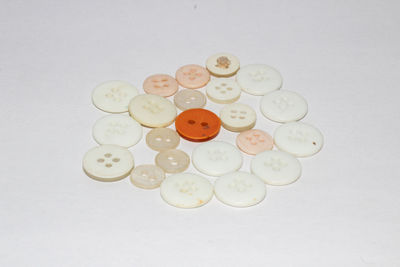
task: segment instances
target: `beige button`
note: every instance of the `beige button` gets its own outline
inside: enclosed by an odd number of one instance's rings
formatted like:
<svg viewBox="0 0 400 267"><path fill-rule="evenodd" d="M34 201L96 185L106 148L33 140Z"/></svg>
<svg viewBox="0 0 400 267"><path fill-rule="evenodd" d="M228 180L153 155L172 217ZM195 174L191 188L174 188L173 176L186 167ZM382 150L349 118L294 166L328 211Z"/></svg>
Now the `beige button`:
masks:
<svg viewBox="0 0 400 267"><path fill-rule="evenodd" d="M200 91L196 91L191 89L186 89L179 91L174 97L174 102L177 107L183 111L189 109L197 108L201 108L205 106L206 102L206 96L202 93Z"/></svg>
<svg viewBox="0 0 400 267"><path fill-rule="evenodd" d="M180 141L180 138L177 132L169 128L153 128L146 136L146 142L149 147L154 150L158 151L162 151L175 148L179 145Z"/></svg>
<svg viewBox="0 0 400 267"><path fill-rule="evenodd" d="M159 167L154 165L147 164L145 165L140 165L138 166L132 171L130 179L132 183L133 184L138 187L145 189L153 189L159 187L162 182L165 178L165 174L163 170Z"/></svg>
<svg viewBox="0 0 400 267"><path fill-rule="evenodd" d="M163 169L166 173L177 173L182 172L187 169L190 163L190 159L188 155L184 152L180 150L172 149L168 150L166 150L159 153L157 155L155 159L156 165Z"/></svg>

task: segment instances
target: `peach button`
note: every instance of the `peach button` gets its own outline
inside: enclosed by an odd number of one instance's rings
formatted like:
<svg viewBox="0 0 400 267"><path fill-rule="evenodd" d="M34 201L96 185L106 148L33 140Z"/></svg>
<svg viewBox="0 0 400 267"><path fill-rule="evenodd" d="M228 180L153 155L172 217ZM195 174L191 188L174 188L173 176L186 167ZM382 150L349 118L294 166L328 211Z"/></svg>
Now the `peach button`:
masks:
<svg viewBox="0 0 400 267"><path fill-rule="evenodd" d="M176 75L176 79L180 85L186 88L193 89L195 89L200 88L204 86L208 83L210 79L210 75L206 68L203 67L198 65L192 64L188 65L183 66L177 70Z"/></svg>
<svg viewBox="0 0 400 267"><path fill-rule="evenodd" d="M150 76L144 81L143 86L143 88L146 93L151 94L167 97L172 95L176 93L178 89L178 83L172 76L164 74L158 74Z"/></svg>
<svg viewBox="0 0 400 267"><path fill-rule="evenodd" d="M238 135L236 141L238 147L244 152L248 154L255 155L259 153L267 150L271 150L273 147L273 138L267 133L261 130L256 129L252 129L243 132Z"/></svg>

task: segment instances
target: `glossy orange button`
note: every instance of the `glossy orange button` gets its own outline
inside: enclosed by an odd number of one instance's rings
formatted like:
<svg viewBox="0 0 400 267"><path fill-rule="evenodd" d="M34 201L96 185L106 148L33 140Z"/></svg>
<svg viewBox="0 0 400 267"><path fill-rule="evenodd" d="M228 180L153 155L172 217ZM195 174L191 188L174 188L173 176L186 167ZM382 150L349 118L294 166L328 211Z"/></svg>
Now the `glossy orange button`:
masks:
<svg viewBox="0 0 400 267"><path fill-rule="evenodd" d="M221 125L221 121L217 115L210 111L205 109L188 109L177 116L175 123L175 127L177 132L184 138L190 141L196 142L200 142L207 141L217 136L220 130Z"/></svg>

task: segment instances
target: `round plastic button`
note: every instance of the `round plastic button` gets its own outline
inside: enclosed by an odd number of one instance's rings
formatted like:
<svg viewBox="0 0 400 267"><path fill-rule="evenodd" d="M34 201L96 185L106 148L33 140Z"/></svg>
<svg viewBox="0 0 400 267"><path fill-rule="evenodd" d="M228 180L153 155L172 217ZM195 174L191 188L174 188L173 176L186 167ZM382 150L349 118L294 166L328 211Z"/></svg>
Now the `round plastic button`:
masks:
<svg viewBox="0 0 400 267"><path fill-rule="evenodd" d="M210 79L210 75L208 71L203 67L198 65L192 64L188 65L183 66L177 70L176 75L176 79L180 85L186 88L193 89L195 89L200 88L204 86L208 83Z"/></svg>
<svg viewBox="0 0 400 267"><path fill-rule="evenodd" d="M209 57L206 62L206 66L209 71L214 75L220 77L228 77L234 75L238 70L240 65L239 62L238 58L231 54L225 53L219 53Z"/></svg>
<svg viewBox="0 0 400 267"><path fill-rule="evenodd" d="M161 96L166 97L170 96L176 93L178 89L178 84L177 82L172 76L164 74L157 74L155 75L150 76L144 81L143 86L143 88L145 92L149 94L153 94Z"/></svg>
<svg viewBox="0 0 400 267"><path fill-rule="evenodd" d="M183 112L177 116L175 123L175 127L178 133L184 138L190 141L201 142L209 140L217 136L219 132L221 126L221 122L218 116L212 112L208 110L204 109L191 109Z"/></svg>
<svg viewBox="0 0 400 267"><path fill-rule="evenodd" d="M242 132L238 135L236 139L236 143L239 148L239 149L248 154L255 155L266 150L271 150L273 147L273 138L267 133L261 130L256 129L252 129L247 131Z"/></svg>
<svg viewBox="0 0 400 267"><path fill-rule="evenodd" d="M238 103L234 103L225 106L221 109L220 116L222 122L222 126L229 131L238 132L244 131L253 128L256 122L256 114L254 110L249 106L244 104Z"/></svg>
<svg viewBox="0 0 400 267"><path fill-rule="evenodd" d="M261 64L253 64L242 67L237 74L236 79L242 90L250 94L255 95L264 95L267 93L281 88L282 84L282 78L279 72L273 68L269 66Z"/></svg>
<svg viewBox="0 0 400 267"><path fill-rule="evenodd" d="M169 128L153 128L146 136L146 142L148 146L152 149L157 151L161 151L175 148L179 145L180 141L180 138L177 132Z"/></svg>
<svg viewBox="0 0 400 267"><path fill-rule="evenodd" d="M187 169L190 163L190 159L188 155L184 152L180 150L174 149L169 149L171 150L166 150L161 152L157 154L155 159L156 165L163 169L166 173L177 173L182 172Z"/></svg>
<svg viewBox="0 0 400 267"><path fill-rule="evenodd" d="M241 92L242 91L238 84L233 80L231 79L223 78L219 78L221 79L216 79L212 80L208 83L206 87L206 91L208 98L214 102L224 104L232 103L236 101L240 98Z"/></svg>
<svg viewBox="0 0 400 267"><path fill-rule="evenodd" d="M177 107L183 111L188 110L186 109L200 108L204 107L206 103L206 97L203 93L199 91L195 91L191 89L186 89L179 91L174 97L174 102Z"/></svg>
<svg viewBox="0 0 400 267"><path fill-rule="evenodd" d="M159 187L162 182L165 178L165 174L163 170L157 166L148 164L144 165L140 165L134 168L134 170L132 171L130 179L132 183L133 184L138 187L145 189L153 189Z"/></svg>

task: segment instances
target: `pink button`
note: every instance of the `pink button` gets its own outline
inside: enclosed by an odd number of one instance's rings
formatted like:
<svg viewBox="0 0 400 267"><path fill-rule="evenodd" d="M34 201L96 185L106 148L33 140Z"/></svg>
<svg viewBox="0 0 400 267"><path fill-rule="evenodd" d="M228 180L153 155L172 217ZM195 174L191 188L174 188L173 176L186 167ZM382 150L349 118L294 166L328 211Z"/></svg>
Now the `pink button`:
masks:
<svg viewBox="0 0 400 267"><path fill-rule="evenodd" d="M186 88L193 89L195 89L203 87L208 83L210 79L210 75L208 71L203 67L198 65L192 64L188 65L183 66L177 70L176 75L176 79L180 85Z"/></svg>
<svg viewBox="0 0 400 267"><path fill-rule="evenodd" d="M261 130L256 129L252 129L243 132L238 135L236 141L238 147L244 152L248 154L254 155L267 150L271 150L273 147L273 138L267 133Z"/></svg>
<svg viewBox="0 0 400 267"><path fill-rule="evenodd" d="M178 89L178 84L177 82L172 76L164 74L157 74L155 75L150 76L144 81L143 86L143 88L146 93L151 94L167 97L172 95L176 93Z"/></svg>

